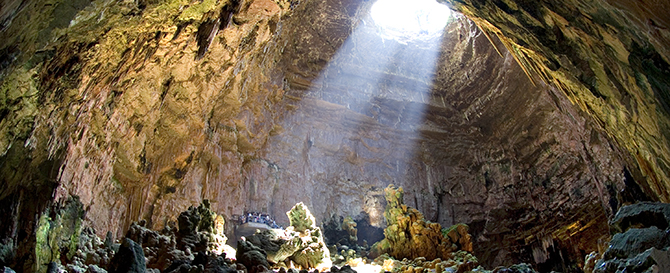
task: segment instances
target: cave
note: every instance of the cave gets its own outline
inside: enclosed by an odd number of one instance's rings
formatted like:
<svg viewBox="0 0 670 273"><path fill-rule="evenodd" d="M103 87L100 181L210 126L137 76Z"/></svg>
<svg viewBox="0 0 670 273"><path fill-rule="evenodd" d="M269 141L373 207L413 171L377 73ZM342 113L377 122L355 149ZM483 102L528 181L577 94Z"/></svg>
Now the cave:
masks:
<svg viewBox="0 0 670 273"><path fill-rule="evenodd" d="M75 258L85 235L134 251L130 241L152 231L182 229L190 214L215 215L210 232L221 231L232 244L251 249L253 230L244 240L236 231L240 218L253 212L283 227L295 226L289 212L301 203L325 237L324 244L349 244L368 249L388 236L389 192L401 194L398 207L429 225L466 227L476 265L461 266L452 271L439 267L411 272L521 272L520 264L538 272L585 272L591 254L604 260L619 257L617 235L644 229L668 230L668 215L660 206L670 202L670 6L665 1L579 0L564 1L490 0L82 0L2 0L0 10L0 266L20 272L93 272L89 258L83 271L64 266ZM670 237L646 253L647 268L670 270L658 257L670 257ZM343 223L358 227L358 238L348 238ZM612 262L597 272L620 272ZM632 216L630 205L647 209ZM193 259L213 260L194 251ZM138 272L170 272L165 267ZM109 266L110 272L135 272ZM248 272L264 272L254 265ZM406 266L392 272L408 272Z"/></svg>

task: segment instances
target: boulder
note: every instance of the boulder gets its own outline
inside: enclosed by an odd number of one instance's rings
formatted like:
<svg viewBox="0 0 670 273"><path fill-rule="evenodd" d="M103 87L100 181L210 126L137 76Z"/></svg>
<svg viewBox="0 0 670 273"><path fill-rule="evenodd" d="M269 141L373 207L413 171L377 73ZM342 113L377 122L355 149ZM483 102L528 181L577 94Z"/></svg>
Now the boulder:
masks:
<svg viewBox="0 0 670 273"><path fill-rule="evenodd" d="M654 226L647 228L640 228L630 229L623 233L619 233L614 235L607 250L605 251L604 256L605 259L609 259L622 258L620 259L632 258L652 247L660 249L670 245L669 236L667 232L656 227Z"/></svg>
<svg viewBox="0 0 670 273"><path fill-rule="evenodd" d="M146 263L144 253L141 246L132 240L128 238L124 238L119 250L112 259L109 269L109 273L142 273L146 272Z"/></svg>
<svg viewBox="0 0 670 273"><path fill-rule="evenodd" d="M262 249L266 252L268 261L275 263L281 262L292 256L297 251L301 248L302 241L299 235L295 233L293 237L288 237L285 232L273 230L265 230L256 233L256 234L246 237L247 242L251 243L256 246ZM277 233L281 232L283 236Z"/></svg>
<svg viewBox="0 0 670 273"><path fill-rule="evenodd" d="M237 244L237 252L236 257L238 262L242 264L247 268L252 268L257 265L262 265L266 268L271 268L267 260L267 255L265 251L254 245L244 240L240 240Z"/></svg>

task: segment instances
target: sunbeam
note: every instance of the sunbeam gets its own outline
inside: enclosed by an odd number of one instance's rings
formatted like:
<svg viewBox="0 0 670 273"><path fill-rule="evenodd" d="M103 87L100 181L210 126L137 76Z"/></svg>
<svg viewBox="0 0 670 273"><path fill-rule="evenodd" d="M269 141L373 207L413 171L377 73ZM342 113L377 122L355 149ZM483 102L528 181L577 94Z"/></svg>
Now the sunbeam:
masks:
<svg viewBox="0 0 670 273"><path fill-rule="evenodd" d="M423 39L440 35L451 16L451 11L446 5L438 3L434 0L417 0L410 3L402 0L377 0L371 8L370 14L375 23L382 29L381 35L385 38L390 38L406 40L410 40Z"/></svg>
<svg viewBox="0 0 670 273"><path fill-rule="evenodd" d="M373 181L383 187L389 184L403 185L416 178L416 167L413 163L424 148L420 142L424 114L429 104L433 102L431 94L435 72L446 26L453 18L449 8L434 1L422 0L408 9L396 0L380 0L374 3L364 4L360 11L360 19L341 46L337 50L308 89L298 94L303 98L296 105L297 110L284 120L285 124L299 124L290 127L290 133L278 135L276 141L284 143L292 143L291 139L305 139L305 146L277 146L279 154L294 155L301 160L293 160L289 157L271 159L278 164L303 171L284 178L289 180L304 181L323 179L333 182L331 186L324 188L306 188L304 194L305 200L317 194L311 191L341 191L337 185L351 177L357 178L358 188ZM354 211L341 211L342 215L354 215L364 210L370 217L370 222L382 225L383 206L375 206L368 203L356 205L357 200L365 200L364 196L353 196L338 194L342 208L352 207ZM353 260L349 264L359 272L381 272L381 264L371 265L362 261ZM392 147L384 158L375 158L370 150ZM317 213L327 210L320 202L308 201ZM345 158L349 164L334 164L338 158ZM403 145L395 145L397 137L403 138ZM320 174L334 174L327 177L314 177Z"/></svg>

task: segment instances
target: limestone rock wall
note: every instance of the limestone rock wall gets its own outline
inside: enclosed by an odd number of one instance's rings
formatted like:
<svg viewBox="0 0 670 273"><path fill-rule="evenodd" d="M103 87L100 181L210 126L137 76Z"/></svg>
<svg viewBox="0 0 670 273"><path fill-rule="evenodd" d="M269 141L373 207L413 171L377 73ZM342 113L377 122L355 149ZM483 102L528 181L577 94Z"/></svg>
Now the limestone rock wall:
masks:
<svg viewBox="0 0 670 273"><path fill-rule="evenodd" d="M282 88L268 83L281 49L275 43L284 18L293 8L291 2L275 1L124 1L96 1L75 11L65 25L58 25L49 33L36 33L43 25L39 18L59 15L59 7L71 4L32 1L15 16L13 22L4 33L4 48L12 53L3 74L2 163L3 173L0 198L15 207L18 214L32 210L31 198L38 194L54 200L77 194L86 206L88 223L101 233L111 229L118 237L133 220L147 219L150 227L160 228L179 211L206 198L213 200L212 209L229 216L244 210L244 189L240 183L241 165L253 158L273 128L273 104L282 98ZM30 225L22 218L15 221L29 233ZM3 229L16 229L12 223L3 223ZM17 196L20 191L30 191L24 196Z"/></svg>
<svg viewBox="0 0 670 273"><path fill-rule="evenodd" d="M498 36L526 72L560 89L565 96L596 120L597 124L633 157L627 161L637 166L632 173L647 195L665 202L669 201L670 193L668 181L670 153L669 139L670 93L668 86L670 75L670 53L668 49L670 34L667 15L668 3L663 1L643 1L635 2L610 0L604 1L547 1L540 3L531 3L524 1L453 0L447 2L473 20L491 36Z"/></svg>

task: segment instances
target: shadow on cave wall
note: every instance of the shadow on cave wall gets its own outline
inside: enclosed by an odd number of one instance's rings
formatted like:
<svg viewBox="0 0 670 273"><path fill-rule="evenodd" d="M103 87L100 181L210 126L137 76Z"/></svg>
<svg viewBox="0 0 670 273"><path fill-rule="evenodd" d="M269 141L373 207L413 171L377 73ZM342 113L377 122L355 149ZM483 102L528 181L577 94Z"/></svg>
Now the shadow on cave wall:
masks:
<svg viewBox="0 0 670 273"><path fill-rule="evenodd" d="M34 270L34 264L37 259L35 253L37 242L36 234L40 217L53 203L52 197L57 186L57 178L62 161L63 152L57 152L52 159L48 159L35 166L31 156L31 151L23 145L13 145L4 156L0 157L0 173L14 175L3 175L0 179L0 193L2 193L0 200L0 214L3 219L0 223L0 266L8 266L15 269L19 272L30 272Z"/></svg>

